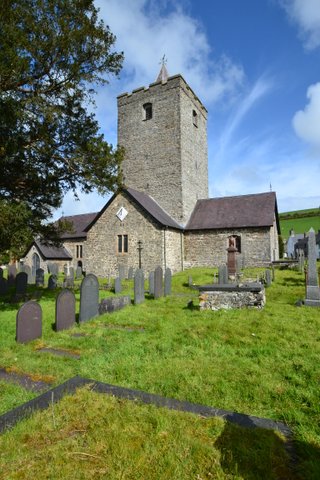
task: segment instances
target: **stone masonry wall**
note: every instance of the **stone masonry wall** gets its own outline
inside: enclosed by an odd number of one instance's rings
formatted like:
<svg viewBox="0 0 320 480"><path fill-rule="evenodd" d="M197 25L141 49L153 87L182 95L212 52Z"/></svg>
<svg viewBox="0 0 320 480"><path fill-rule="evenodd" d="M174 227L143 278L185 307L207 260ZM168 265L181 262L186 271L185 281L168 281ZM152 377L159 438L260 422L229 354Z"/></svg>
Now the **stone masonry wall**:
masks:
<svg viewBox="0 0 320 480"><path fill-rule="evenodd" d="M199 302L200 310L213 310L228 309L251 308L256 308L260 309L264 307L266 302L265 290L263 287L262 290L258 292L252 291L229 291L231 292L223 291L203 291L199 297Z"/></svg>
<svg viewBox="0 0 320 480"><path fill-rule="evenodd" d="M47 264L50 263L55 263L59 265L59 271L63 271L63 266L69 262L66 260L58 260L54 259L50 260L44 260L40 254L37 248L33 245L23 260L24 265L28 265L32 268L33 263L32 262L32 258L34 253L37 253L40 259L40 266L44 271L46 274L48 271Z"/></svg>
<svg viewBox="0 0 320 480"><path fill-rule="evenodd" d="M153 197L177 222L182 224L186 223L196 202L197 198L207 198L208 192L206 117L207 112L199 100L180 75L168 78L167 82L157 82L152 84L147 88L136 89L130 94L124 94L118 97L118 144L125 148L125 158L123 164L124 181L125 185L147 193ZM152 103L152 118L148 120L144 119L144 103ZM196 114L198 127L193 126L193 109Z"/></svg>
<svg viewBox="0 0 320 480"><path fill-rule="evenodd" d="M272 261L270 235L270 228L266 227L257 229L217 230L190 231L186 232L184 241L185 247L185 257L184 264L185 268L197 267L218 266L227 262L227 257L228 237L232 235L239 235L241 238L241 254L244 262L244 266L263 266L267 265Z"/></svg>
<svg viewBox="0 0 320 480"><path fill-rule="evenodd" d="M118 267L120 264L128 267L138 268L139 264L138 241L141 240L142 244L142 252L141 256L143 269L146 274L157 267L159 265L164 267L164 230L160 228L157 223L128 197L124 194L118 194L105 210L97 221L92 227L87 234L87 240L85 246L85 268L87 273L93 273L99 276L116 276L118 273ZM117 243L118 235L128 235L128 253L117 253ZM127 210L128 214L121 223L116 216L116 214L122 206ZM178 262L169 256L166 266L172 268L175 272L178 268ZM179 236L173 234L172 238L179 239ZM170 241L174 244L174 239Z"/></svg>
<svg viewBox="0 0 320 480"><path fill-rule="evenodd" d="M165 261L163 266L164 270L168 267L172 270L173 273L183 270L183 233L178 231L166 229L163 230L164 234L165 250Z"/></svg>

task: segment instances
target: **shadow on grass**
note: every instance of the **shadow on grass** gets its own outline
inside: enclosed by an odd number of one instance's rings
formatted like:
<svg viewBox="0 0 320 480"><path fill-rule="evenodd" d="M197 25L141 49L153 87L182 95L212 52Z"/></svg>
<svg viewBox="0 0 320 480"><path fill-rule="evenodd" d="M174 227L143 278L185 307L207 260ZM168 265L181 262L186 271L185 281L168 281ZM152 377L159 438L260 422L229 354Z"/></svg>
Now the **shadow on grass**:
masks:
<svg viewBox="0 0 320 480"><path fill-rule="evenodd" d="M285 278L281 283L281 285L286 286L304 286L305 284L305 280L304 276L300 278L290 277Z"/></svg>

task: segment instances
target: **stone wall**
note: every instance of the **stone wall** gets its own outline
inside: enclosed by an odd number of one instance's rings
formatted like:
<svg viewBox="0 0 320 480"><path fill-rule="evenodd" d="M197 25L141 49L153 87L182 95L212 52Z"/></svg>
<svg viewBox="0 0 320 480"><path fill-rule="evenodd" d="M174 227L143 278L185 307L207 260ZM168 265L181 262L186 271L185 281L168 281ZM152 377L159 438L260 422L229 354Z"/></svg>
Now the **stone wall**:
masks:
<svg viewBox="0 0 320 480"><path fill-rule="evenodd" d="M193 92L180 75L176 75L165 82L157 82L152 84L147 88L140 88L135 90L130 94L124 94L118 97L118 144L125 148L125 158L123 163L124 183L128 186L147 193L153 197L178 223L185 224L189 217L198 198L207 198L208 192L206 110ZM143 104L152 103L152 119L145 119ZM197 126L193 125L195 112Z"/></svg>
<svg viewBox="0 0 320 480"><path fill-rule="evenodd" d="M75 269L76 269L78 265L78 261L82 261L83 268L84 268L85 248L85 239L84 241L82 237L81 239L68 239L64 241L63 242L63 246L67 249L68 253L72 256L72 260L70 262L70 266L71 266ZM83 255L82 258L77 258L77 246L82 246Z"/></svg>
<svg viewBox="0 0 320 480"><path fill-rule="evenodd" d="M200 310L212 310L229 309L252 308L263 308L265 304L265 289L261 286L261 291L246 291L238 289L238 291L221 291L217 290L213 291L202 291L199 297L199 302Z"/></svg>
<svg viewBox="0 0 320 480"><path fill-rule="evenodd" d="M125 194L121 193L116 196L102 212L100 217L87 233L87 240L85 246L85 268L87 273L93 273L99 276L117 276L119 264L128 268L133 267L134 269L139 267L138 241L142 242L141 260L143 269L146 274L153 270L158 266L169 267L174 271L180 270L181 258L181 253L174 256L171 252L179 252L180 232L162 229L153 219ZM118 253L117 248L118 235L128 235L128 253ZM128 213L122 222L115 216L121 207L125 208ZM164 239L168 242L166 264L164 254Z"/></svg>
<svg viewBox="0 0 320 480"><path fill-rule="evenodd" d="M185 232L184 245L185 243L185 253L184 264L185 268L217 266L227 263L228 236L237 235L241 237L241 253L243 261L245 267L252 266L267 266L272 260L271 229L267 227L253 228L227 230L213 230L191 231Z"/></svg>
<svg viewBox="0 0 320 480"><path fill-rule="evenodd" d="M59 271L63 271L63 266L69 262L66 260L58 260L54 259L48 260L44 260L39 251L35 246L36 245L32 245L32 246L25 256L22 260L24 265L28 265L32 268L33 264L32 260L33 256L34 253L39 254L38 255L40 259L40 266L44 271L46 274L48 271L47 264L50 263L56 263L59 267Z"/></svg>

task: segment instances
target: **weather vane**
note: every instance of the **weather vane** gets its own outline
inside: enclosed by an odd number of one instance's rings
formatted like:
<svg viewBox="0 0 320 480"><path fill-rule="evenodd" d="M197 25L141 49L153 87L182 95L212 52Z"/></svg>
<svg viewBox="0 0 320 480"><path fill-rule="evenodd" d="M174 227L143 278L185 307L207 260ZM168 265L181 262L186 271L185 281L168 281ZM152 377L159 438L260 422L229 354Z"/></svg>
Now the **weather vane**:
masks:
<svg viewBox="0 0 320 480"><path fill-rule="evenodd" d="M163 66L167 64L167 59L165 54L164 54L159 63L160 64Z"/></svg>

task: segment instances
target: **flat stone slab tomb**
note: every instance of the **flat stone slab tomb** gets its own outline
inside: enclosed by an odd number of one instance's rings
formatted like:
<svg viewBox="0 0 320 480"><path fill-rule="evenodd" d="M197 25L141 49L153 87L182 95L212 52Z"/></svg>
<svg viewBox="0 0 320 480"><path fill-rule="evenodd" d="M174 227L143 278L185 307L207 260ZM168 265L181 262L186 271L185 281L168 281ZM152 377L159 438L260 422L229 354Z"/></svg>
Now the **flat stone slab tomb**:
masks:
<svg viewBox="0 0 320 480"><path fill-rule="evenodd" d="M212 310L229 309L252 308L260 309L264 307L266 300L264 287L261 283L255 282L241 285L235 284L205 285L197 286L199 293L199 302L200 310Z"/></svg>

